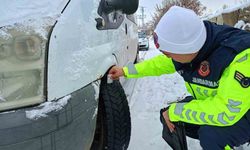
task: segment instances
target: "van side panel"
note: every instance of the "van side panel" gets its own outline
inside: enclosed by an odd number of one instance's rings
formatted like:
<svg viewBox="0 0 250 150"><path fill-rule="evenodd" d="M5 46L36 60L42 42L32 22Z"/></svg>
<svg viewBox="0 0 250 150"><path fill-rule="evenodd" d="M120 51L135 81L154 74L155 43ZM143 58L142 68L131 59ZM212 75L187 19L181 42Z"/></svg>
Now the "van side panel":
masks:
<svg viewBox="0 0 250 150"><path fill-rule="evenodd" d="M72 0L68 5L62 15L59 19L52 32L50 39L48 57L48 100L53 100L59 98L75 91L100 78L107 71L109 67L116 63L115 56L114 58L113 51L114 51L113 46L115 41L110 41L108 38L108 31L104 30L97 30L95 18L100 17L97 13L97 11L99 4L99 0ZM115 36L120 36L116 34ZM119 44L116 46L119 47Z"/></svg>
<svg viewBox="0 0 250 150"><path fill-rule="evenodd" d="M138 41L138 28L136 23L126 17L126 21L128 28L127 38L128 40L128 53L127 51L128 57L128 62L125 63L132 62L132 64L135 60L137 55ZM134 15L129 15L134 18L136 16ZM127 65L126 63L125 65Z"/></svg>

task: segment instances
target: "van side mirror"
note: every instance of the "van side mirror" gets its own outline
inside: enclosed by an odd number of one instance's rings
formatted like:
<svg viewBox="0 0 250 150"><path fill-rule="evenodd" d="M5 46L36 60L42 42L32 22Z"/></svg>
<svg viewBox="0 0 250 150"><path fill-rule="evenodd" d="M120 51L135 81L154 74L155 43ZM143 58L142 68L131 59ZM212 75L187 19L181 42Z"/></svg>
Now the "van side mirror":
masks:
<svg viewBox="0 0 250 150"><path fill-rule="evenodd" d="M110 13L110 12L119 10L128 15L135 13L137 11L139 3L139 0L104 0L105 2L103 6L104 7L106 8L102 8L107 12L105 13Z"/></svg>
<svg viewBox="0 0 250 150"><path fill-rule="evenodd" d="M102 18L97 18L95 19L97 23L96 26L97 29L100 30L117 29L122 23L124 19L124 13L128 15L130 15L136 12L138 8L139 0L101 0L98 9L98 13L101 17Z"/></svg>
<svg viewBox="0 0 250 150"><path fill-rule="evenodd" d="M107 0L107 5L111 7L115 10L120 10L124 13L128 15L135 13L137 11L139 3L139 0Z"/></svg>

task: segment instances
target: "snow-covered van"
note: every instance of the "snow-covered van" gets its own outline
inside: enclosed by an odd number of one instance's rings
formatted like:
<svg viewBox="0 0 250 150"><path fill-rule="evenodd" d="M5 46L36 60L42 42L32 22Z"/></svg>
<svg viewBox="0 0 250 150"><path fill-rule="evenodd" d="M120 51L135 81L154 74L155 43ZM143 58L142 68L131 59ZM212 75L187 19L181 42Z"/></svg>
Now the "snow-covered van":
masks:
<svg viewBox="0 0 250 150"><path fill-rule="evenodd" d="M129 144L131 128L129 107L126 95L120 81L108 81L107 72L114 65L123 66L135 62L137 51L137 28L133 14L137 9L139 0L43 0L39 1L33 0L2 0L0 6L0 129L0 150L101 150L105 149L118 150L127 149Z"/></svg>

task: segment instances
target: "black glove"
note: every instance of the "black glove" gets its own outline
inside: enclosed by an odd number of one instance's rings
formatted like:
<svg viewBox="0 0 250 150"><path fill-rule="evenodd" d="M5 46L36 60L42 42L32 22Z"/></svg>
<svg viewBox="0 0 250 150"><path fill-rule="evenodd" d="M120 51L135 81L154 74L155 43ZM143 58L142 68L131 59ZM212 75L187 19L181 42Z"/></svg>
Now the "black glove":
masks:
<svg viewBox="0 0 250 150"><path fill-rule="evenodd" d="M184 123L180 122L176 122L172 123L175 125L175 131L174 131L171 133L167 125L163 116L163 112L165 112L170 107L168 107L160 110L160 120L163 126L162 137L170 146L173 150L188 150L187 145L186 137L185 132Z"/></svg>

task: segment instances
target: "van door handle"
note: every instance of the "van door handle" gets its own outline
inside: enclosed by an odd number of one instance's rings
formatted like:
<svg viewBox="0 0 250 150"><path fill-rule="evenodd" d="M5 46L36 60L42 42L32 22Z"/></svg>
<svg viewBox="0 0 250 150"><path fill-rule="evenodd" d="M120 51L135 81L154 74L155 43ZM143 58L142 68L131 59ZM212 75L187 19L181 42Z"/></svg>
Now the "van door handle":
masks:
<svg viewBox="0 0 250 150"><path fill-rule="evenodd" d="M128 30L127 23L125 25L125 30L126 36L128 34Z"/></svg>

